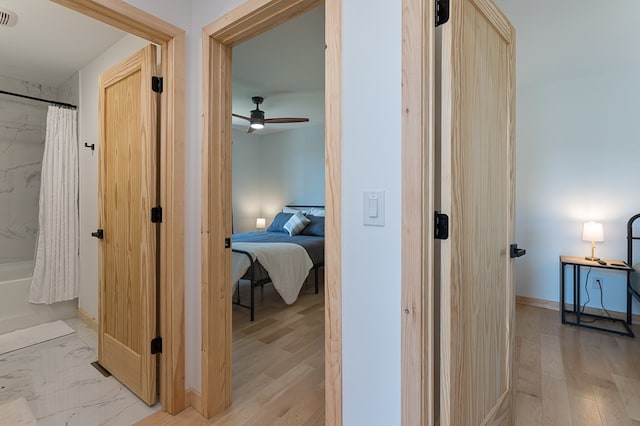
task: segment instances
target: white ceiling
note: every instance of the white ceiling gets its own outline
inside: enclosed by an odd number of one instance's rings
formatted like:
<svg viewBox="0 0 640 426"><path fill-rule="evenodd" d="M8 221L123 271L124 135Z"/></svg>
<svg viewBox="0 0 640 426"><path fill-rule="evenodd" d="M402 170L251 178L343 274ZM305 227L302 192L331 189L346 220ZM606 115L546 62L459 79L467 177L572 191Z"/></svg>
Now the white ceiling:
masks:
<svg viewBox="0 0 640 426"><path fill-rule="evenodd" d="M266 111L265 118L288 117L309 117L310 123L284 124L269 124L263 129L253 134L257 135L310 126L322 125L324 121L324 8L320 7L234 48L233 53L233 112L248 116L255 105L251 103L251 96L262 96L265 100L260 109ZM0 0L0 7L8 9L18 14L18 23L13 27L0 27L0 75L24 80L53 87L57 87L124 36L124 32L87 17L47 0ZM240 130L247 130L247 121L234 119L234 127Z"/></svg>
<svg viewBox="0 0 640 426"><path fill-rule="evenodd" d="M126 34L121 31L46 0L0 0L0 7L11 10L19 16L15 27L0 27L0 75L28 81L53 87L57 87Z"/></svg>

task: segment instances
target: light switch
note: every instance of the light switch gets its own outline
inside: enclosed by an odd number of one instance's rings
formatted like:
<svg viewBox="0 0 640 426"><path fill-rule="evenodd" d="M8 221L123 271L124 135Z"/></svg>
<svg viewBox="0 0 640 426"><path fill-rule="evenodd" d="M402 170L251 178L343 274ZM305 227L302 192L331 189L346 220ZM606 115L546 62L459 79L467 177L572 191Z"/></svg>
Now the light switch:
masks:
<svg viewBox="0 0 640 426"><path fill-rule="evenodd" d="M364 202L363 207L364 219L363 221L364 225L373 226L384 226L384 191L365 191L363 199Z"/></svg>

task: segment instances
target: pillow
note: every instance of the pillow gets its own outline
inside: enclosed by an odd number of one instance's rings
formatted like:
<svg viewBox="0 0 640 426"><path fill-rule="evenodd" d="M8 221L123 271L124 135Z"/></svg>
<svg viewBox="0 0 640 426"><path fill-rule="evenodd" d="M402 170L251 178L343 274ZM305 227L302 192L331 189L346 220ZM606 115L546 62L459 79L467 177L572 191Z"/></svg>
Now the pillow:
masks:
<svg viewBox="0 0 640 426"><path fill-rule="evenodd" d="M288 231L290 236L298 235L310 222L310 220L304 216L303 212L297 212L291 216L291 217L283 227Z"/></svg>
<svg viewBox="0 0 640 426"><path fill-rule="evenodd" d="M314 207L309 210L309 215L311 215L319 217L325 217L325 210L324 208L320 208Z"/></svg>
<svg viewBox="0 0 640 426"><path fill-rule="evenodd" d="M286 206L284 206L282 210L283 213L294 214L302 210L292 207Z"/></svg>
<svg viewBox="0 0 640 426"><path fill-rule="evenodd" d="M284 226L289 220L293 215L292 213L285 213L281 212L276 215L271 224L267 230L269 232L279 232L284 233L289 232L283 228Z"/></svg>
<svg viewBox="0 0 640 426"><path fill-rule="evenodd" d="M325 218L318 216L310 215L306 216L311 222L302 230L301 234L304 235L315 236L319 236L324 237L325 233Z"/></svg>

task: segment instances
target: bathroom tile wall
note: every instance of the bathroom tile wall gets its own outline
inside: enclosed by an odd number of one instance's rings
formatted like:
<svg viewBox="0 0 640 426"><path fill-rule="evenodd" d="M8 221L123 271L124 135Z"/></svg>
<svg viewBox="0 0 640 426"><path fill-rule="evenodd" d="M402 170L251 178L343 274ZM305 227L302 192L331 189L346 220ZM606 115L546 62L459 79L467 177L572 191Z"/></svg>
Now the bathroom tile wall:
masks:
<svg viewBox="0 0 640 426"><path fill-rule="evenodd" d="M46 128L47 104L0 94L0 263L28 260L33 259L38 227L38 205L40 185L40 178ZM31 96L49 99L56 99L58 89L0 76L0 89Z"/></svg>

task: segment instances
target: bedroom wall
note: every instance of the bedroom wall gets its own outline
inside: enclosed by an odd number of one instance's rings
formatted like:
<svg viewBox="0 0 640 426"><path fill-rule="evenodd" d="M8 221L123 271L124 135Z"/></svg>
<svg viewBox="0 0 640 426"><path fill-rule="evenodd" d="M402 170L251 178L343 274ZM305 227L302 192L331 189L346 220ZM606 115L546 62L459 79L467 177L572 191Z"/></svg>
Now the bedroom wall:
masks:
<svg viewBox="0 0 640 426"><path fill-rule="evenodd" d="M147 41L131 35L126 35L101 55L93 60L79 71L80 96L78 113L79 157L80 196L79 200L80 210L80 267L79 308L92 317L97 319L98 313L98 240L90 236L98 227L98 108L99 75L119 62L148 44ZM92 151L84 147L84 143L95 144L96 150Z"/></svg>
<svg viewBox="0 0 640 426"><path fill-rule="evenodd" d="M640 84L637 78L640 72L640 6L635 2L617 0L610 2L605 11L596 0L568 0L561 4L547 0L535 5L525 0L498 0L499 5L507 12L518 31L516 138L517 143L516 214L516 235L519 245L527 249L527 255L516 262L517 295L559 302L558 256L563 255L584 256L590 254L590 243L581 241L582 222L593 220L603 222L606 242L596 244L596 255L606 259L626 260L626 223L630 216L640 212L638 193L640 146L638 139L640 132ZM590 274L604 278L603 305L609 310L626 311L626 275L595 269ZM589 306L600 307L600 292L588 285L592 301ZM615 22L615 25L592 25L596 22ZM640 305L634 301L634 313L640 313ZM581 290L585 294L583 272Z"/></svg>
<svg viewBox="0 0 640 426"><path fill-rule="evenodd" d="M640 180L640 169L636 160L640 157L640 121L637 117L640 106L640 85L637 81L640 67L592 73L560 80L542 82L518 89L517 139L518 143L517 172L517 237L521 246L527 248L527 255L517 263L517 295L558 301L558 255L586 256L590 254L590 243L581 240L582 223L591 220L603 222L606 241L596 244L596 255L603 258L626 260L626 221L640 210L637 185ZM594 270L590 273L604 278L604 306L615 311L626 311L626 274ZM593 306L599 307L599 292L589 287ZM636 302L633 308L637 314L639 306Z"/></svg>
<svg viewBox="0 0 640 426"><path fill-rule="evenodd" d="M261 217L262 193L261 164L260 150L261 142L261 136L256 134L248 134L244 131L233 129L232 197L233 209L233 232L251 232L256 230L256 218Z"/></svg>
<svg viewBox="0 0 640 426"><path fill-rule="evenodd" d="M324 125L313 126L262 135L255 133L251 134L233 129L233 192L234 232L250 232L255 230L256 217L265 217L268 225L275 215L287 204L324 205Z"/></svg>

